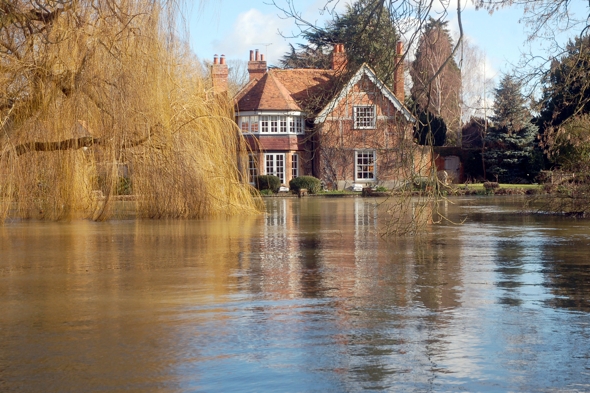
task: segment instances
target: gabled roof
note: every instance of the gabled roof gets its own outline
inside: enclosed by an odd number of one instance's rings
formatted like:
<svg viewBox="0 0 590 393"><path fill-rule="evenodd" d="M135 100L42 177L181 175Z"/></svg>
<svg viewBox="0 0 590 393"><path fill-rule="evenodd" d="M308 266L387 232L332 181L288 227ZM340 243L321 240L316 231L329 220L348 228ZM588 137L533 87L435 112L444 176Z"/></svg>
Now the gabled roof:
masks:
<svg viewBox="0 0 590 393"><path fill-rule="evenodd" d="M413 122L417 121L408 110L382 81L378 78L373 70L372 70L365 62L351 78L341 90L320 112L316 117L314 122L317 124L324 122L329 113L348 95L356 84L360 81L363 76L367 77L378 87L381 92L394 106L398 110L403 114L407 121Z"/></svg>
<svg viewBox="0 0 590 393"><path fill-rule="evenodd" d="M333 89L335 77L335 71L331 70L307 69L271 69L259 80L250 81L236 96L237 106L237 111L274 110L288 110L303 111L315 106L321 109L314 101L322 101L321 105L328 100L323 98L330 94Z"/></svg>
<svg viewBox="0 0 590 393"><path fill-rule="evenodd" d="M235 97L237 103L236 108L238 112L257 111L303 111L314 114L319 112L315 119L315 123L322 123L328 115L350 92L354 85L360 81L363 76L368 77L382 93L404 116L409 122L415 122L414 118L408 110L382 81L377 77L375 73L367 64L363 64L358 70L339 91L335 89L341 84L341 74L334 70L310 69L270 69L260 80L256 79L251 80Z"/></svg>

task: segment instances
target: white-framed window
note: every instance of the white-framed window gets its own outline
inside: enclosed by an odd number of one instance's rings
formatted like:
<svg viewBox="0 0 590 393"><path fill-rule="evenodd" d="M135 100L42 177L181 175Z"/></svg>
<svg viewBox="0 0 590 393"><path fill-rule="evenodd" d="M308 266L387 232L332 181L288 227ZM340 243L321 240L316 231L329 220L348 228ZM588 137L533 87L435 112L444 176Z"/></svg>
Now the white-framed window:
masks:
<svg viewBox="0 0 590 393"><path fill-rule="evenodd" d="M238 124L243 133L260 133L287 134L304 134L304 116L288 115L260 115L256 116L238 116L237 119Z"/></svg>
<svg viewBox="0 0 590 393"><path fill-rule="evenodd" d="M268 133L269 131L269 116L260 116L260 132L264 133Z"/></svg>
<svg viewBox="0 0 590 393"><path fill-rule="evenodd" d="M241 116L240 118L239 116L239 121L240 127L243 133L250 133L249 122L250 117L248 116Z"/></svg>
<svg viewBox="0 0 590 393"><path fill-rule="evenodd" d="M273 133L278 133L279 129L278 128L279 119L278 121L279 116L269 116L270 118L270 132Z"/></svg>
<svg viewBox="0 0 590 393"><path fill-rule="evenodd" d="M355 152L355 180L376 180L376 154L375 150L359 150Z"/></svg>
<svg viewBox="0 0 590 393"><path fill-rule="evenodd" d="M279 123L280 127L279 132L282 133L287 133L287 126L288 120L286 116L279 116Z"/></svg>
<svg viewBox="0 0 590 393"><path fill-rule="evenodd" d="M294 178L298 177L299 175L299 155L297 154L292 154L291 159L291 177Z"/></svg>
<svg viewBox="0 0 590 393"><path fill-rule="evenodd" d="M376 109L374 105L365 105L361 106L353 106L353 115L354 129L374 129L376 125Z"/></svg>
<svg viewBox="0 0 590 393"><path fill-rule="evenodd" d="M250 184L254 184L254 179L258 174L257 158L255 154L250 153L248 159L248 180Z"/></svg>
<svg viewBox="0 0 590 393"><path fill-rule="evenodd" d="M285 153L264 153L265 161L265 175L274 175L278 177L283 185L285 181Z"/></svg>
<svg viewBox="0 0 590 393"><path fill-rule="evenodd" d="M243 133L257 133L258 131L258 116L241 116L239 117L238 118L238 123Z"/></svg>

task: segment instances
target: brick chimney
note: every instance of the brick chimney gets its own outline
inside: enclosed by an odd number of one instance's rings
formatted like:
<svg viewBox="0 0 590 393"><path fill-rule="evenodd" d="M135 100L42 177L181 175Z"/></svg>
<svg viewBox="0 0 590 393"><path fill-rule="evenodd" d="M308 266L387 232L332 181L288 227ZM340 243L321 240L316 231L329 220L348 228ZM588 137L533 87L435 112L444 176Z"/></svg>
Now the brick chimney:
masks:
<svg viewBox="0 0 590 393"><path fill-rule="evenodd" d="M267 71L267 64L264 58L264 55L259 53L258 49L254 50L256 51L250 50L250 58L248 63L248 67L249 79L251 82L254 79L261 79Z"/></svg>
<svg viewBox="0 0 590 393"><path fill-rule="evenodd" d="M225 60L225 55L222 54L220 58L215 53L213 64L211 68L211 73L214 92L215 94L226 93L228 90L228 67Z"/></svg>
<svg viewBox="0 0 590 393"><path fill-rule="evenodd" d="M332 70L345 71L347 63L347 57L344 48L344 44L335 44L332 54Z"/></svg>
<svg viewBox="0 0 590 393"><path fill-rule="evenodd" d="M396 47L395 63L394 78L394 94L403 105L405 98L404 84L405 80L404 75L403 53L403 43L400 41L398 41Z"/></svg>

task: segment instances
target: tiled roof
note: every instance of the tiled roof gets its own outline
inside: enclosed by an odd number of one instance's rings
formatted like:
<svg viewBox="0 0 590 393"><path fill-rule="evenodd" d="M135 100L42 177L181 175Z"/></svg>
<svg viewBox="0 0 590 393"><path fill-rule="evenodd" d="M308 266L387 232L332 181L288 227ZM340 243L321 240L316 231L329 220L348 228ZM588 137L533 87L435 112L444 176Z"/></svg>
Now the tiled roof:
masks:
<svg viewBox="0 0 590 393"><path fill-rule="evenodd" d="M326 102L333 98L336 79L335 71L331 70L305 69L270 69L261 79L248 83L236 97L238 111L273 110L287 110L316 112L320 110Z"/></svg>

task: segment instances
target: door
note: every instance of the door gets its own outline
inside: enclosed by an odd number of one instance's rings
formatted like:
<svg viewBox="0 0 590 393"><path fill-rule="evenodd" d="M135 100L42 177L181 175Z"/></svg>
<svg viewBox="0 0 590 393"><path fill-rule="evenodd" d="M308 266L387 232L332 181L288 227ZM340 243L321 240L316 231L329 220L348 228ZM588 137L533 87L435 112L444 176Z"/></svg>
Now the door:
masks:
<svg viewBox="0 0 590 393"><path fill-rule="evenodd" d="M285 153L266 153L265 156L265 175L274 175L280 178L281 184L285 183Z"/></svg>

